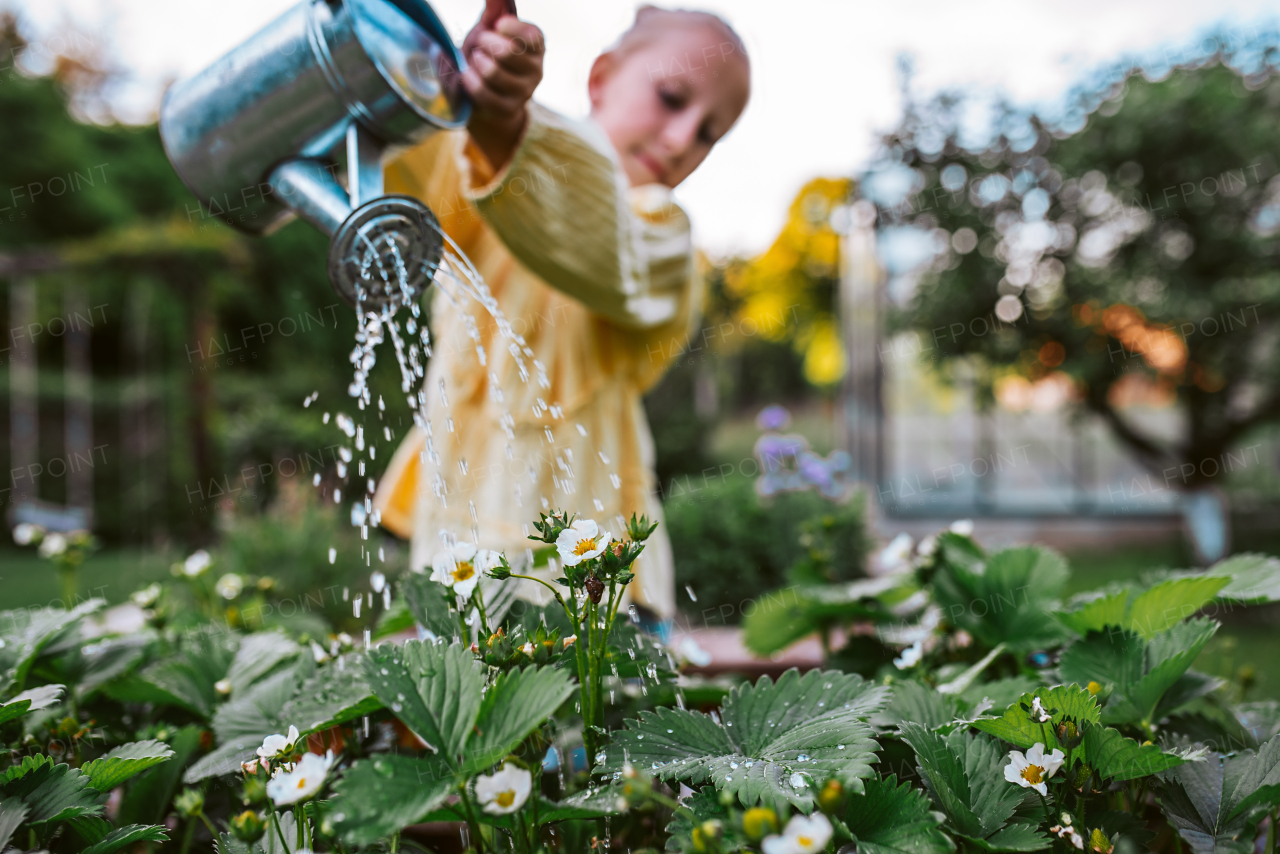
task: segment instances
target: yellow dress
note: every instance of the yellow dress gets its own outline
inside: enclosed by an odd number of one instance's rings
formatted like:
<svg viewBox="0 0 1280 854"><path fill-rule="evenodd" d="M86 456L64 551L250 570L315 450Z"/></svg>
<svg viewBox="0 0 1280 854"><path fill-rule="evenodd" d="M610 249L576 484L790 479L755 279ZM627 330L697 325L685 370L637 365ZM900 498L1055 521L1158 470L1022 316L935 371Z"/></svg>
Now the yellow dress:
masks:
<svg viewBox="0 0 1280 854"><path fill-rule="evenodd" d="M442 545L441 532L506 553L513 566L528 568L530 522L549 509L562 509L596 521L617 538L633 511L662 522L661 506L655 494L654 447L640 397L680 354L700 315L703 285L695 274L689 221L660 184L630 188L604 131L590 121L572 121L534 103L524 137L508 166L497 175L463 132L439 133L386 165L386 192L412 195L431 205L445 230L481 273L502 312L544 366L549 387L522 379L495 322L474 302L465 307L477 322L470 330L460 307L436 287L431 306L432 355L424 382L426 431L415 425L392 459L374 498L381 525L411 542L411 568L424 570ZM668 619L675 614L673 554L662 524L637 563L629 598ZM525 599L547 601L542 586L523 581Z"/></svg>

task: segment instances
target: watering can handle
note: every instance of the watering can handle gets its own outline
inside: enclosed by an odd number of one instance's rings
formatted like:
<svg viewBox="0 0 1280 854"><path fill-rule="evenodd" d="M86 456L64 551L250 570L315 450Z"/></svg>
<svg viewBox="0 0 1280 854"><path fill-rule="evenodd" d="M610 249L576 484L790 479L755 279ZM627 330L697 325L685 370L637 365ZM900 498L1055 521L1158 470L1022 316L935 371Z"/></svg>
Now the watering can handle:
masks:
<svg viewBox="0 0 1280 854"><path fill-rule="evenodd" d="M485 9L481 18L481 24L487 29L492 29L497 20L504 15L517 15L515 0L486 0Z"/></svg>

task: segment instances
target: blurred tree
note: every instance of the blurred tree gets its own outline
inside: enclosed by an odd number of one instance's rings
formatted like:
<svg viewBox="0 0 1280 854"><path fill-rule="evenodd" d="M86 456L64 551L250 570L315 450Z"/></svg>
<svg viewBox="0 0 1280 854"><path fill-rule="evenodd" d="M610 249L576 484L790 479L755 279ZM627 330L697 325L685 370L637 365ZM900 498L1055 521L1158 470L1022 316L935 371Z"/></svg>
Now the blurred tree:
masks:
<svg viewBox="0 0 1280 854"><path fill-rule="evenodd" d="M878 198L882 230L922 229L932 237L932 254L897 325L917 329L944 364L963 358L977 366L984 395L1016 403L1038 384L1052 383L1107 421L1116 436L1145 464L1161 487L1200 491L1198 501L1218 502L1211 488L1231 465L1227 455L1258 427L1280 419L1280 349L1274 307L1280 292L1280 186L1274 129L1280 118L1280 78L1273 75L1276 52L1271 44L1219 42L1219 51L1150 80L1137 66L1120 69L1106 86L1076 93L1070 131L1004 107L996 112L994 138L982 147L964 147L960 127L967 104L950 94L907 110L900 127L885 139L885 159L877 173L912 189L904 196ZM1125 415L1126 407L1139 402L1175 404L1182 416L1178 436L1164 439Z"/></svg>
<svg viewBox="0 0 1280 854"><path fill-rule="evenodd" d="M95 444L105 445L94 478L97 532L108 542L208 541L218 514L231 506L254 512L267 507L285 471L297 469L296 461L322 458L332 467L335 443L343 438L332 422L321 423L321 412L346 406L355 318L329 286L325 269L327 239L304 223L291 225L265 240L248 240L202 213L167 161L156 126L131 127L113 120L106 95L117 80L101 45L88 38L68 37L57 42L84 49L72 56L52 57L42 45L31 63L19 20L0 13L0 249L0 315L8 322L6 270L35 268L39 329L64 313L60 276L75 275L85 281L96 320L91 336ZM41 461L63 456L62 338L46 331L34 335L39 374ZM410 416L391 410L370 436L388 460ZM402 401L395 365L384 359L371 378L375 394ZM45 500L62 501L61 479L42 477L36 494ZM0 420L0 458L8 458L8 418ZM305 410L298 404L315 390L321 395L315 406ZM0 496L6 506L17 498L12 488ZM16 334L6 321L6 338Z"/></svg>

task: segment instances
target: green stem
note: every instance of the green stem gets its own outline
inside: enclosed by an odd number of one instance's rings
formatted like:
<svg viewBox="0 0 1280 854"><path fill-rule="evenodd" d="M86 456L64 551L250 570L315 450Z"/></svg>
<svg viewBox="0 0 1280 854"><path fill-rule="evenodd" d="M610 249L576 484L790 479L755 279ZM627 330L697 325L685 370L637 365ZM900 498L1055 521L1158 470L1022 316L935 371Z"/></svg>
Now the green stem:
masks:
<svg viewBox="0 0 1280 854"><path fill-rule="evenodd" d="M305 844L304 833L305 817L300 806L295 806L293 810L296 825L295 842L296 848L303 848Z"/></svg>
<svg viewBox="0 0 1280 854"><path fill-rule="evenodd" d="M516 812L518 831L517 834L521 841L521 850L529 853L532 849L529 835L528 826L525 820L523 810ZM536 792L533 797L536 801Z"/></svg>
<svg viewBox="0 0 1280 854"><path fill-rule="evenodd" d="M212 835L214 840L216 841L219 835L215 828L202 810L197 816L200 818Z"/></svg>
<svg viewBox="0 0 1280 854"><path fill-rule="evenodd" d="M187 854L191 845L196 824L194 818L189 818L185 829L180 849L180 854Z"/></svg>
<svg viewBox="0 0 1280 854"><path fill-rule="evenodd" d="M390 842L390 850L391 854L395 854L399 851L400 833L401 832L397 831L392 835Z"/></svg>
<svg viewBox="0 0 1280 854"><path fill-rule="evenodd" d="M1277 832L1277 821L1280 820L1280 808L1272 810L1268 830L1266 851L1270 854L1275 854L1276 850Z"/></svg>
<svg viewBox="0 0 1280 854"><path fill-rule="evenodd" d="M1045 815L1046 823L1046 828L1052 826L1053 822L1051 810L1048 806L1047 799L1037 791L1036 794L1041 800Z"/></svg>
<svg viewBox="0 0 1280 854"><path fill-rule="evenodd" d="M270 811L271 822L275 830L280 841L282 854L287 854L288 847L278 820L278 816L273 805Z"/></svg>
<svg viewBox="0 0 1280 854"><path fill-rule="evenodd" d="M478 583L472 595L473 600L478 612L485 637L489 637L492 633L488 623L479 584Z"/></svg>
<svg viewBox="0 0 1280 854"><path fill-rule="evenodd" d="M464 782L461 788L461 798L467 818L467 822L470 834L473 840L473 846L477 852L483 852L486 848L483 837L480 832L479 824L475 814L474 808L467 791L466 783Z"/></svg>

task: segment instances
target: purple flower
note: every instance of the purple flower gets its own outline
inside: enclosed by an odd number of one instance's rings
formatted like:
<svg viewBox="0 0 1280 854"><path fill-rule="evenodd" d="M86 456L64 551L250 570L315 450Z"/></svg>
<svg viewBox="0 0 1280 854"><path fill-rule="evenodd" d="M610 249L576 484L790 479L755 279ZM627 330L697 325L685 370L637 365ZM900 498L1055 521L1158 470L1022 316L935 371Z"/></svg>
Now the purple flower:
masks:
<svg viewBox="0 0 1280 854"><path fill-rule="evenodd" d="M784 429L789 425L791 418L789 411L783 406L774 404L766 407L758 414L756 421L758 428L764 431L778 431Z"/></svg>

